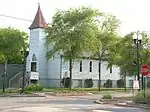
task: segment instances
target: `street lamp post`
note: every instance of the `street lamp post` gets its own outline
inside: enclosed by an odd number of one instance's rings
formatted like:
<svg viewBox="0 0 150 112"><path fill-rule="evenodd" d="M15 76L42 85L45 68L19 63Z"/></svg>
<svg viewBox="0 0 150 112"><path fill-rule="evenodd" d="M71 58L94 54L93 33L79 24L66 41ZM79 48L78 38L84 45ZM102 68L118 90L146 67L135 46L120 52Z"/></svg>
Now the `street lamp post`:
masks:
<svg viewBox="0 0 150 112"><path fill-rule="evenodd" d="M137 62L137 78L138 76L139 86L140 84L140 56L139 52L141 44L142 36L140 32L138 30L133 36L134 43L136 46ZM140 92L140 87L139 90Z"/></svg>

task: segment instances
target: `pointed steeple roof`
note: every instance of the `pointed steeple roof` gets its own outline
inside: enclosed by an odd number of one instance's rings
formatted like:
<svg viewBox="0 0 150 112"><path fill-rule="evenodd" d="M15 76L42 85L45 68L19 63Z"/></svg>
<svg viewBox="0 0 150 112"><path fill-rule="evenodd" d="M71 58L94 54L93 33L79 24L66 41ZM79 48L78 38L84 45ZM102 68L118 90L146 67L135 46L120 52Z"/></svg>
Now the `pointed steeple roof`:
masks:
<svg viewBox="0 0 150 112"><path fill-rule="evenodd" d="M44 28L48 25L47 24L44 18L41 10L40 5L38 5L38 10L34 19L30 27L29 28L30 30L38 28Z"/></svg>

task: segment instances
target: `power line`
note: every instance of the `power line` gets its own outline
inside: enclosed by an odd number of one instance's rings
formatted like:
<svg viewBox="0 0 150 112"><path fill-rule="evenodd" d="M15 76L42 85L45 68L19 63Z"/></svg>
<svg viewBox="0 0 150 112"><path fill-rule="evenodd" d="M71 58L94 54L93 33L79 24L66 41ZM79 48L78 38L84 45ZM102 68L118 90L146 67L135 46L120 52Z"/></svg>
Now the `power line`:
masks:
<svg viewBox="0 0 150 112"><path fill-rule="evenodd" d="M14 19L25 21L31 22L33 21L21 18L11 16L0 14L0 16L9 18Z"/></svg>

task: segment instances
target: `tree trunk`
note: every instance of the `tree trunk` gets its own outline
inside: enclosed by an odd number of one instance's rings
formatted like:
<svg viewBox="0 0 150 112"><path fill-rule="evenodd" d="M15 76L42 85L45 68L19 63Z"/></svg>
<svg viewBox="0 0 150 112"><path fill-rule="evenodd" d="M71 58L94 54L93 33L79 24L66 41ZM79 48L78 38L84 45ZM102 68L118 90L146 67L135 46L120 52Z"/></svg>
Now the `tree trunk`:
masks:
<svg viewBox="0 0 150 112"><path fill-rule="evenodd" d="M144 78L142 74L142 82L141 80L142 92L144 89Z"/></svg>
<svg viewBox="0 0 150 112"><path fill-rule="evenodd" d="M70 85L70 90L72 90L72 59L69 60L69 65L70 77L70 84L69 87Z"/></svg>
<svg viewBox="0 0 150 112"><path fill-rule="evenodd" d="M5 59L4 69L3 80L3 92L5 92L5 79L7 72L7 59Z"/></svg>
<svg viewBox="0 0 150 112"><path fill-rule="evenodd" d="M125 71L124 82L124 87L126 93L126 73Z"/></svg>
<svg viewBox="0 0 150 112"><path fill-rule="evenodd" d="M99 86L98 87L100 88L98 88L100 92L101 84L101 60L99 60Z"/></svg>
<svg viewBox="0 0 150 112"><path fill-rule="evenodd" d="M144 79L143 89L144 93L144 97L145 97L146 85L145 86L146 82L146 77L143 77Z"/></svg>

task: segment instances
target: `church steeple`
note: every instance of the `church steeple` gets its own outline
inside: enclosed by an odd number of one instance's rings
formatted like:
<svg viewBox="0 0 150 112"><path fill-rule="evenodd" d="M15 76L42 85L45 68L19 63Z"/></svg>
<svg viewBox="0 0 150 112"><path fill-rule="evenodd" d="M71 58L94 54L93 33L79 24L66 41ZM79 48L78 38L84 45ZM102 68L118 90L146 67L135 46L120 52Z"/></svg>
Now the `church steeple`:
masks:
<svg viewBox="0 0 150 112"><path fill-rule="evenodd" d="M30 30L40 28L44 28L48 25L47 24L43 16L40 6L40 4L38 4L38 10L35 17L33 22L29 28Z"/></svg>

